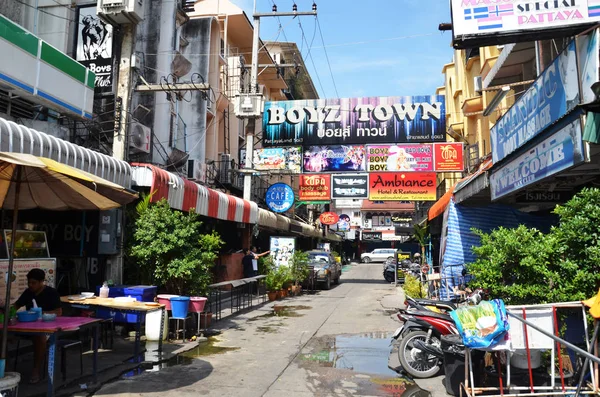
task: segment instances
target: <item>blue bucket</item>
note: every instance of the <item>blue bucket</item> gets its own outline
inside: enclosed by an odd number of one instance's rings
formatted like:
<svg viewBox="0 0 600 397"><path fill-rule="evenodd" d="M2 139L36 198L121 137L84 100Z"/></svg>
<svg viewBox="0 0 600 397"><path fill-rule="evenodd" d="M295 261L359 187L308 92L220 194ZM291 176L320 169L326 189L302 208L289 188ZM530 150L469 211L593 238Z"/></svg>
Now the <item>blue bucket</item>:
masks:
<svg viewBox="0 0 600 397"><path fill-rule="evenodd" d="M171 303L172 314L172 318L186 319L189 307L190 297L180 296L176 297L171 297L170 301Z"/></svg>

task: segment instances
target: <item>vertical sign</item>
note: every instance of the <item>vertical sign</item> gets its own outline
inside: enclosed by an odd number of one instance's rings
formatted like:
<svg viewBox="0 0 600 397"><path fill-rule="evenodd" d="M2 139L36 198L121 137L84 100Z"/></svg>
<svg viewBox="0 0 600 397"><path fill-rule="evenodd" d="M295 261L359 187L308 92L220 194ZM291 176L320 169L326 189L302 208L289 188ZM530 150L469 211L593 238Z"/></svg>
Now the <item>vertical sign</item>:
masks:
<svg viewBox="0 0 600 397"><path fill-rule="evenodd" d="M96 14L96 5L78 7L78 21L76 41L76 50L75 59L96 74L95 87L96 93L101 92L112 92L113 84L113 27L100 20Z"/></svg>

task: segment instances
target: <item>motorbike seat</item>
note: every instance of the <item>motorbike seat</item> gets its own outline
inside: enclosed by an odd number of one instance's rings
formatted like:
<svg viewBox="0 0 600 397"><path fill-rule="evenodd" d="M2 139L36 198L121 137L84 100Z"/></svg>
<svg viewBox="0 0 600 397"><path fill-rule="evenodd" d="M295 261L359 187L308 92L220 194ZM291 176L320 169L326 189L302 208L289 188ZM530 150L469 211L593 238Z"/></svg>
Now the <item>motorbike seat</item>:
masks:
<svg viewBox="0 0 600 397"><path fill-rule="evenodd" d="M437 300L421 299L415 299L415 301L419 304L423 305L436 306L445 306L450 307L456 310L456 306L454 302L450 301Z"/></svg>
<svg viewBox="0 0 600 397"><path fill-rule="evenodd" d="M408 311L404 312L408 315L411 315L419 317L419 316L423 316L444 320L449 321L453 321L452 317L448 314L443 313L439 313L431 311L415 310L410 310L412 311Z"/></svg>

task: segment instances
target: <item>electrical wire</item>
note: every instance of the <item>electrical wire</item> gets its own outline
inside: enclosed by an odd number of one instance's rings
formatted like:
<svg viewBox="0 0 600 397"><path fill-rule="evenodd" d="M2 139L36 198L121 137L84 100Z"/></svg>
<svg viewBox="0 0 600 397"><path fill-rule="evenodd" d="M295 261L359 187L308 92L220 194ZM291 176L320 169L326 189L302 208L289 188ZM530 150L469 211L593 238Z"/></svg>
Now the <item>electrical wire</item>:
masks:
<svg viewBox="0 0 600 397"><path fill-rule="evenodd" d="M13 0L16 2L22 5L24 5L40 12L53 17L60 19L66 20L71 22L75 22L75 19L66 17L63 17L49 12L24 2L20 0Z"/></svg>
<svg viewBox="0 0 600 397"><path fill-rule="evenodd" d="M323 35L318 17L315 17L316 23L318 27L325 54L329 69L335 92L336 92L336 97L340 98L338 91L335 79L332 70L327 50L325 46Z"/></svg>

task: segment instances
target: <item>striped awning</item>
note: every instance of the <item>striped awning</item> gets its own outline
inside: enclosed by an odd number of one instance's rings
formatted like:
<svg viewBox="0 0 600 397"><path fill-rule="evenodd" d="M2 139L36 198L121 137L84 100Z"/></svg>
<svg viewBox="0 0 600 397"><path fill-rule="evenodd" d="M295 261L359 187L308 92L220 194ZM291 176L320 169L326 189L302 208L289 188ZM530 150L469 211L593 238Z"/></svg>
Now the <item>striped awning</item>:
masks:
<svg viewBox="0 0 600 397"><path fill-rule="evenodd" d="M258 222L258 207L256 203L223 193L192 182L177 175L149 164L133 163L132 185L140 187L149 187L153 195L151 201L155 202L165 198L172 208L184 211L195 209L196 213L204 216L233 222L254 224Z"/></svg>

